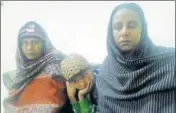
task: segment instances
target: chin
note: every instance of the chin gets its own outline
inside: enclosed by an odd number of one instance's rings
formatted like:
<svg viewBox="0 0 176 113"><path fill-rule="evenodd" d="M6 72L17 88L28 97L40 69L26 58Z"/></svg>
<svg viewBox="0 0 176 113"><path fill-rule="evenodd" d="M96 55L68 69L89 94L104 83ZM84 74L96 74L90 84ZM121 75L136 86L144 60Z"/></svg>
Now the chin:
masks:
<svg viewBox="0 0 176 113"><path fill-rule="evenodd" d="M32 57L27 57L28 60L34 60L34 58Z"/></svg>
<svg viewBox="0 0 176 113"><path fill-rule="evenodd" d="M123 53L129 53L134 49L121 49L120 51Z"/></svg>
<svg viewBox="0 0 176 113"><path fill-rule="evenodd" d="M39 58L37 57L31 56L27 56L26 55L27 59L31 60L35 60Z"/></svg>
<svg viewBox="0 0 176 113"><path fill-rule="evenodd" d="M82 90L86 88L86 85L81 87L80 86L79 90Z"/></svg>
<svg viewBox="0 0 176 113"><path fill-rule="evenodd" d="M85 88L76 88L79 90L83 90Z"/></svg>
<svg viewBox="0 0 176 113"><path fill-rule="evenodd" d="M121 47L119 48L122 53L124 52L127 53L133 51L133 47L129 46L123 46L125 47Z"/></svg>

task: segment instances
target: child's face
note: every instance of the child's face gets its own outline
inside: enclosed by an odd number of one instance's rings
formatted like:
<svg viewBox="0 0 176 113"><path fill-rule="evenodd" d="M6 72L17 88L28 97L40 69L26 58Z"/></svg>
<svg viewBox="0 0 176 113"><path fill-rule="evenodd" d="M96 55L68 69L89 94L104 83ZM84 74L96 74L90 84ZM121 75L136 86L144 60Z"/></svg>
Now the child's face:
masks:
<svg viewBox="0 0 176 113"><path fill-rule="evenodd" d="M74 82L71 82L71 83L76 89L81 90L85 89L87 86L90 80L91 81L92 80L92 76L93 76L91 71L88 71L83 74L85 75L79 76L76 77Z"/></svg>

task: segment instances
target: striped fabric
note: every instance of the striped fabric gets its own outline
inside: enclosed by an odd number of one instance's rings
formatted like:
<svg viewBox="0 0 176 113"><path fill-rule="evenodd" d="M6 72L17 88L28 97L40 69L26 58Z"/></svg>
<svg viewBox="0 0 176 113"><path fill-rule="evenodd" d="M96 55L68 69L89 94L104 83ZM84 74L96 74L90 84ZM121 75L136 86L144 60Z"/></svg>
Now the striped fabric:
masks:
<svg viewBox="0 0 176 113"><path fill-rule="evenodd" d="M163 58L162 59L150 64L143 68L130 72L131 71L125 69L121 66L119 64L115 64L113 60L106 59L102 68L99 76L97 76L97 82L96 82L98 93L98 102L99 106L98 107L100 111L97 113L176 113L176 78L174 72L174 68L175 64L173 56L167 59L167 60ZM118 74L117 74L113 72L114 70L118 71ZM108 72L104 72L108 70L110 70ZM102 70L106 68L107 70Z"/></svg>
<svg viewBox="0 0 176 113"><path fill-rule="evenodd" d="M125 3L115 8L111 16L109 25L107 42L108 54L101 68L96 80L96 86L98 94L98 109L97 113L176 113L176 86L175 63L175 49L160 47L155 46L150 39L147 32L147 27L142 9L137 4L131 3ZM125 7L131 9L137 12L142 20L141 23L143 26L143 32L141 40L135 51L132 55L127 57L122 55L117 49L112 37L112 27L111 23L113 14L120 9Z"/></svg>

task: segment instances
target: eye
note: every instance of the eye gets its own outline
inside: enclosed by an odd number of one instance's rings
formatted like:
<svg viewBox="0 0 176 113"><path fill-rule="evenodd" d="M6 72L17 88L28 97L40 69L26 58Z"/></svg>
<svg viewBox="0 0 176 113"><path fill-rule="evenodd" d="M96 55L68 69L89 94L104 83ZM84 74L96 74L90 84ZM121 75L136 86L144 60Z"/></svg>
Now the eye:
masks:
<svg viewBox="0 0 176 113"><path fill-rule="evenodd" d="M21 44L23 45L21 46L27 46L28 45L28 41L24 40L23 40Z"/></svg>
<svg viewBox="0 0 176 113"><path fill-rule="evenodd" d="M32 45L36 45L40 43L39 41L32 41Z"/></svg>
<svg viewBox="0 0 176 113"><path fill-rule="evenodd" d="M118 23L114 24L114 29L119 30L120 30L124 27L123 26L121 23Z"/></svg>
<svg viewBox="0 0 176 113"><path fill-rule="evenodd" d="M136 28L137 27L137 23L135 22L129 22L128 27L129 28Z"/></svg>

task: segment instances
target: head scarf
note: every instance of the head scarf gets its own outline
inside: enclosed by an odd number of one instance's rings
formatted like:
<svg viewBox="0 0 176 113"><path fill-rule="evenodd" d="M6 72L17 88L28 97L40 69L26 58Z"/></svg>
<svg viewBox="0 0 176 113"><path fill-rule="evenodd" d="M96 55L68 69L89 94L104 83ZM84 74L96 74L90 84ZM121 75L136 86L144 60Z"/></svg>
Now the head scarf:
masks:
<svg viewBox="0 0 176 113"><path fill-rule="evenodd" d="M21 28L18 34L17 44L16 59L17 70L15 71L16 73L13 72L13 74L7 73L4 74L3 78L5 86L10 90L13 89L17 90L16 94L12 97L5 99L5 101L12 100L17 99L15 98L19 95L20 91L22 91L26 85L30 83L33 79L39 75L47 65L54 62L58 62L58 63L63 59L65 55L55 49L55 48L50 41L49 38L43 28L37 23L33 21L29 21ZM44 46L43 49L43 53L41 57L39 59L31 61L27 61L26 58L23 53L21 47L21 39L25 38L27 37L33 37L40 38L42 41Z"/></svg>
<svg viewBox="0 0 176 113"><path fill-rule="evenodd" d="M107 45L108 55L105 60L100 70L100 74L97 77L96 82L98 93L99 100L98 103L100 103L99 107L101 113L105 113L109 112L114 113L140 113L144 111L147 113L154 113L147 110L148 107L153 105L155 107L154 103L150 102L143 106L142 106L146 101L142 97L156 92L172 90L176 88L175 75L175 55L174 48L159 47L154 45L150 39L147 30L147 24L145 18L144 13L141 7L134 3L125 3L116 7L113 11L110 18L108 29ZM130 56L125 56L120 53L113 40L112 29L112 19L114 15L118 10L125 8L135 11L139 16L141 21L142 28L142 32L140 41L135 50ZM156 99L158 103L161 94L156 95L152 95L152 99ZM165 99L164 102L160 101L159 105L166 104L171 104ZM136 100L134 99L139 100L132 104L132 100ZM172 93L170 98L174 98L173 93ZM151 100L148 96L146 99ZM173 108L168 108L167 110L171 109ZM161 113L164 111L158 111Z"/></svg>

